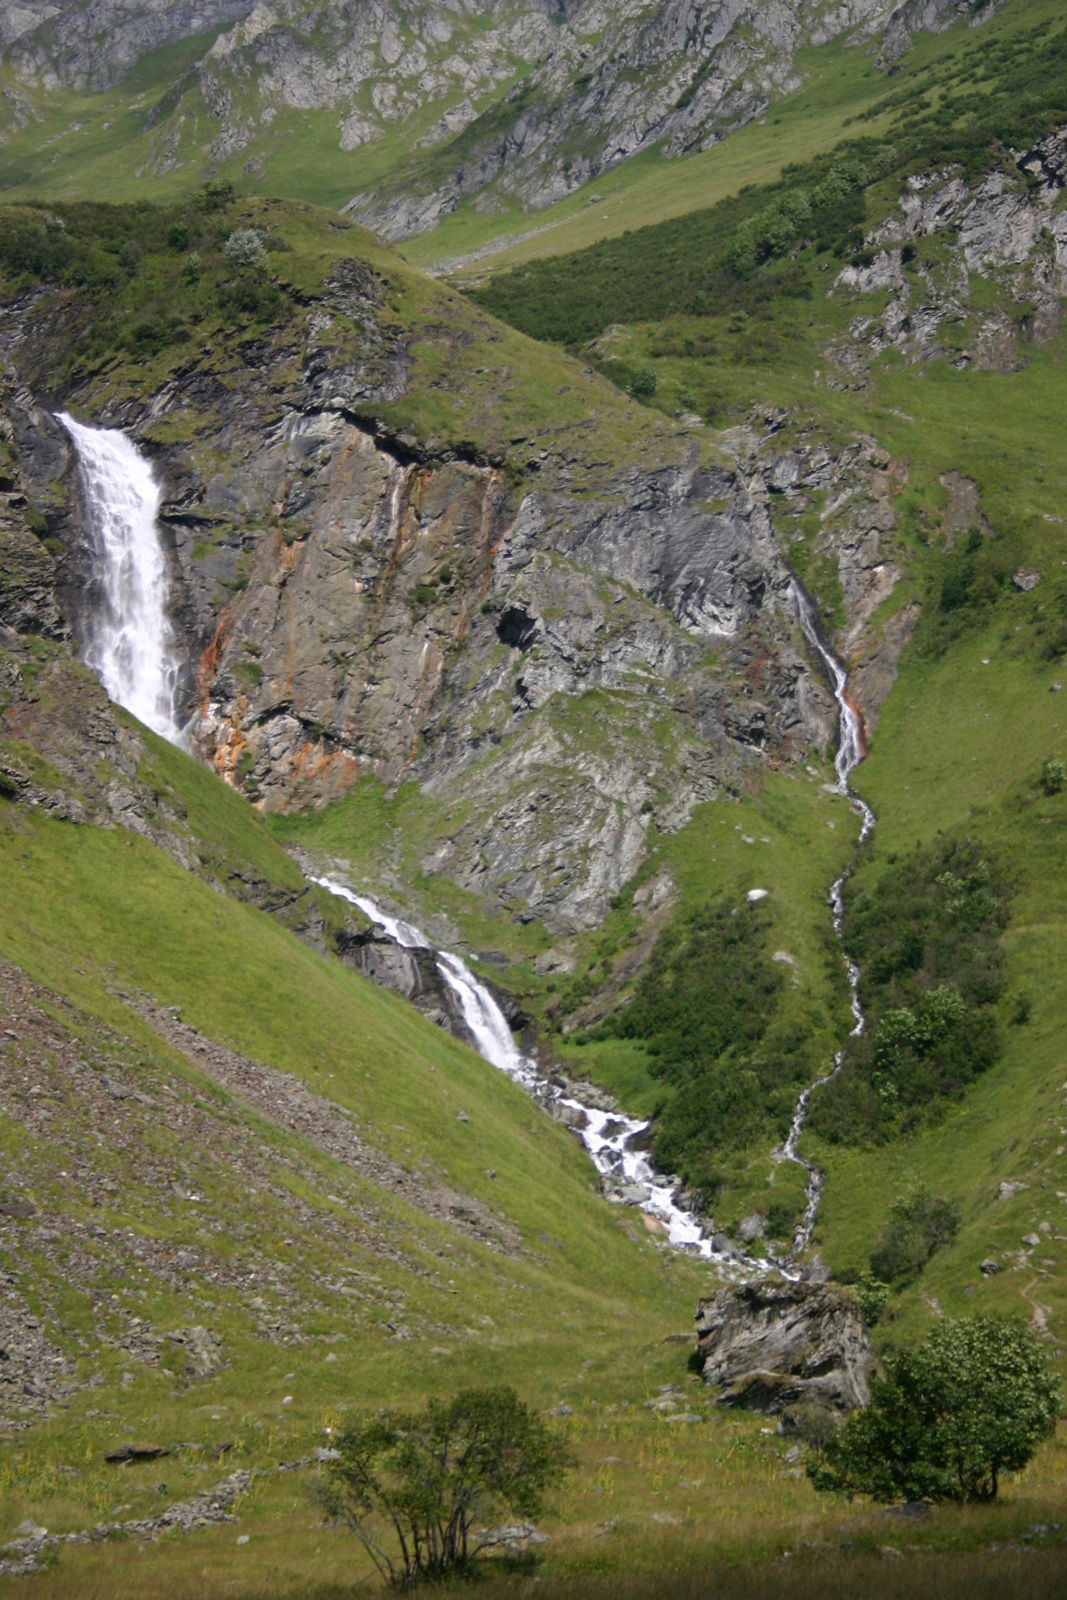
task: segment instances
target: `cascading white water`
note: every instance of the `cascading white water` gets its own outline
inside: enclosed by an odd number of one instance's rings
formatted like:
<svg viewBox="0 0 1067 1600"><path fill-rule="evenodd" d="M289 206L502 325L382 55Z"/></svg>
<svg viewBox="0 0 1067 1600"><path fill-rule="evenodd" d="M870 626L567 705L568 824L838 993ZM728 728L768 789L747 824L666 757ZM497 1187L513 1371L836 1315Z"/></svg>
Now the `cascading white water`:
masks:
<svg viewBox="0 0 1067 1600"><path fill-rule="evenodd" d="M820 657L829 672L839 710L839 740L835 759L836 787L861 818L860 843L868 837L875 823L874 812L851 789L849 776L866 755L859 716L847 696L847 673L822 640L817 627L813 604L798 584L790 584L790 593L806 640ZM806 1122L811 1095L835 1076L844 1064L845 1050L835 1053L829 1070L804 1089L798 1098L788 1136L775 1153L776 1158L800 1165L808 1174L805 1208L794 1235L793 1255L810 1246L825 1177L817 1166L799 1153L798 1144ZM859 995L859 969L845 954L844 959L854 1025L850 1037L862 1035L866 1022ZM828 898L835 935L841 940L843 928L843 896L847 870L832 883Z"/></svg>
<svg viewBox="0 0 1067 1600"><path fill-rule="evenodd" d="M121 431L89 428L62 412L58 416L75 445L84 494L94 568L102 599L85 627L85 663L98 675L109 697L165 739L180 744L181 732L176 719L175 694L178 668L173 636L166 611L168 573L156 522L162 492L147 461Z"/></svg>
<svg viewBox="0 0 1067 1600"><path fill-rule="evenodd" d="M310 880L359 908L395 942L405 948L420 948L432 951L441 976L455 996L467 1028L483 1058L514 1080L578 1133L598 1173L611 1182L614 1197L639 1208L661 1223L672 1246L750 1273L766 1272L771 1264L763 1259L720 1250L700 1219L676 1203L677 1180L668 1180L656 1173L646 1153L634 1143L649 1128L649 1122L585 1104L536 1070L536 1065L517 1048L507 1021L492 995L455 953L435 948L417 928L386 913L369 897L359 894L335 878L321 877Z"/></svg>

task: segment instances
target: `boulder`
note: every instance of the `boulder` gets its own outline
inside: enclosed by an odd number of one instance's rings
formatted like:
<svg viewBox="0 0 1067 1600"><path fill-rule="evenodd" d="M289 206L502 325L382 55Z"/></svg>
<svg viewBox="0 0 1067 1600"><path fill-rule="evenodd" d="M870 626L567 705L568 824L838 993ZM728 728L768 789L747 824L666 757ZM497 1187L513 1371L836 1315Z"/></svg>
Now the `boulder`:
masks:
<svg viewBox="0 0 1067 1600"><path fill-rule="evenodd" d="M721 1386L719 1403L778 1414L797 1405L816 1405L838 1411L851 1411L869 1402L868 1375L873 1354L858 1305L852 1297L835 1286L770 1279L725 1287L714 1296L700 1301L696 1317L697 1349L705 1382Z"/></svg>
<svg viewBox="0 0 1067 1600"><path fill-rule="evenodd" d="M221 1342L216 1334L200 1325L172 1331L166 1337L183 1348L185 1355L185 1376L189 1379L201 1379L213 1376L222 1370L225 1365Z"/></svg>

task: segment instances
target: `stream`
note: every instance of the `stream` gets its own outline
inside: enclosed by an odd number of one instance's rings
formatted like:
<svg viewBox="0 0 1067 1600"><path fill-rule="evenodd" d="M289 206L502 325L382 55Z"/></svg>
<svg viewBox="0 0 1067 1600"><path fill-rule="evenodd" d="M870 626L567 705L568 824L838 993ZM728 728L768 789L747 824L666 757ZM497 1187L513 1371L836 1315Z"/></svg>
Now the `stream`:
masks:
<svg viewBox="0 0 1067 1600"><path fill-rule="evenodd" d="M862 845L876 824L873 810L851 790L850 775L866 754L861 721L847 694L847 674L819 635L813 603L795 581L790 585L790 594L806 640L822 660L828 672L839 711L839 739L835 758L836 790L846 797L861 820L859 841ZM816 1165L799 1153L798 1145L805 1126L812 1093L835 1077L845 1062L844 1048L834 1054L829 1068L800 1093L786 1140L773 1153L774 1159L795 1163L807 1171L806 1204L794 1234L792 1249L793 1258L810 1245L826 1175ZM863 1034L866 1022L859 995L859 969L843 949L843 894L851 869L847 869L832 883L828 897L834 932L842 949L853 1019L851 1038Z"/></svg>
<svg viewBox="0 0 1067 1600"><path fill-rule="evenodd" d="M791 1261L810 1244L825 1176L798 1151L812 1094L840 1070L845 1051L837 1052L828 1070L800 1093L787 1137L773 1154L776 1160L795 1162L808 1173L805 1208L788 1258L781 1260L746 1253L713 1231L713 1224L680 1204L681 1181L656 1172L646 1151L651 1123L582 1100L573 1086L543 1074L518 1048L496 999L457 953L434 947L418 928L388 913L373 900L332 876L310 880L360 910L398 946L430 950L479 1053L579 1135L609 1200L639 1208L672 1247L711 1261L729 1275L760 1276L774 1269L795 1277ZM84 627L84 655L109 695L157 733L176 744L184 743L174 701L179 664L167 615L168 571L156 521L161 492L148 461L120 431L88 428L62 413L59 418L75 445L86 510L98 605ZM846 673L819 636L812 602L794 582L790 594L807 641L827 668L840 714L835 786L861 817L861 842L875 825L872 811L850 790L850 774L865 754L860 719L847 696ZM857 968L845 957L855 1036L864 1030ZM835 932L841 937L845 872L832 885L829 898Z"/></svg>

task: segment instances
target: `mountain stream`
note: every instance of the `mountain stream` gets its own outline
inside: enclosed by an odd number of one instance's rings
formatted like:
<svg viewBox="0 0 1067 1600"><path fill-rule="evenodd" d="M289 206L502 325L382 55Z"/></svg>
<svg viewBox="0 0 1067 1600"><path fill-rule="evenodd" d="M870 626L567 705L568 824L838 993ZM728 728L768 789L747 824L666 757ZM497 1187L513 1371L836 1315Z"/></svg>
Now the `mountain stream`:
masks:
<svg viewBox="0 0 1067 1600"><path fill-rule="evenodd" d="M813 603L795 581L789 589L805 638L823 662L830 677L839 711L838 747L835 758L836 790L844 796L861 819L859 842L865 841L876 823L873 811L851 790L850 775L866 755L860 718L847 695L847 674L819 635ZM787 1138L774 1153L774 1158L798 1164L808 1173L805 1207L794 1235L792 1251L793 1257L810 1245L825 1178L820 1168L799 1153L798 1146L807 1118L812 1093L835 1076L844 1064L845 1052L843 1048L834 1055L829 1069L803 1090L799 1096ZM866 1022L859 995L859 968L843 951L853 1021L852 1038L864 1033ZM835 935L842 943L844 887L850 872L848 868L832 883L828 897Z"/></svg>
<svg viewBox="0 0 1067 1600"><path fill-rule="evenodd" d="M166 608L169 573L156 522L161 491L148 462L120 431L88 428L62 413L59 417L74 443L83 486L93 561L93 580L103 600L85 628L85 657L110 696L173 744L183 742L174 707L178 664ZM640 1208L672 1246L714 1262L728 1272L756 1276L773 1269L789 1271L788 1263L741 1252L679 1202L680 1182L656 1172L645 1150L650 1122L580 1100L571 1087L543 1074L517 1047L506 1020L490 991L456 953L436 948L416 927L395 917L336 878L321 877L311 880L359 909L400 947L430 949L480 1054L578 1134L611 1199ZM862 818L861 841L875 824L872 811L851 792L849 776L864 754L860 721L846 694L846 674L820 638L811 601L796 584L790 591L805 637L827 667L841 716L835 785ZM791 1259L810 1243L823 1182L822 1172L797 1152L812 1092L840 1069L844 1052L837 1052L829 1071L801 1092L787 1138L773 1155L797 1163L808 1172L806 1207L794 1239ZM856 1034L864 1028L856 967L845 958ZM834 929L840 936L845 873L830 888Z"/></svg>

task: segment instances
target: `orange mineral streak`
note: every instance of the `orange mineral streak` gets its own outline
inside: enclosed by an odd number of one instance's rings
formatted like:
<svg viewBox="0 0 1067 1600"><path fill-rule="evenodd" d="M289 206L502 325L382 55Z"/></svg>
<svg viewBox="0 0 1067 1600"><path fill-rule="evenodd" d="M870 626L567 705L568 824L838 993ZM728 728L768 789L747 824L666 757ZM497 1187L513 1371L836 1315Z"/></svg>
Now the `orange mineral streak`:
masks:
<svg viewBox="0 0 1067 1600"><path fill-rule="evenodd" d="M868 745L863 711L850 694L847 682L842 692L842 698L857 717L858 739L861 759L867 758L868 750Z"/></svg>
<svg viewBox="0 0 1067 1600"><path fill-rule="evenodd" d="M202 715L206 713L217 673L220 659L233 619L232 608L228 607L221 612L211 640L202 653L198 666L196 682L196 695Z"/></svg>
<svg viewBox="0 0 1067 1600"><path fill-rule="evenodd" d="M325 798L336 798L357 782L360 775L359 764L353 755L345 751L328 752L320 743L307 741L295 750L292 760L292 777L294 784L311 786Z"/></svg>

